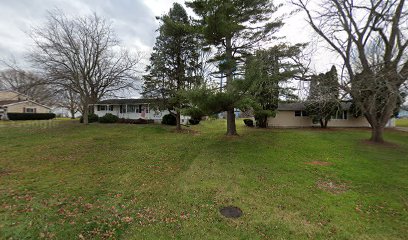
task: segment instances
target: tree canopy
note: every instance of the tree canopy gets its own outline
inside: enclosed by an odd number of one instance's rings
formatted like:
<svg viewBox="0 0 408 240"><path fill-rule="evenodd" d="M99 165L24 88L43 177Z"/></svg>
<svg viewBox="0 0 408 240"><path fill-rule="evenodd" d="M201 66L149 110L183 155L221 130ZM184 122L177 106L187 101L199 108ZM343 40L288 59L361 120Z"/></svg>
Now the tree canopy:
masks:
<svg viewBox="0 0 408 240"><path fill-rule="evenodd" d="M336 114L340 110L339 87L339 81L337 71L334 65L329 72L322 74L312 76L310 82L310 86L309 95L306 102L306 110L310 117L312 117L314 121L320 122L322 128L326 128L328 123L332 116Z"/></svg>
<svg viewBox="0 0 408 240"><path fill-rule="evenodd" d="M158 30L159 35L156 39L156 42L150 58L150 64L147 68L149 74L144 77L143 95L160 99L162 104L161 108L168 109L170 112L175 111L177 122L177 128L181 129L180 120L180 111L188 102L185 96L184 92L189 89L198 86L202 83L202 77L200 74L201 63L200 62L200 43L198 37L184 8L179 3L174 3L168 14L159 17L161 24Z"/></svg>
<svg viewBox="0 0 408 240"><path fill-rule="evenodd" d="M219 72L227 78L225 90L225 94L232 92L234 76L242 74L244 64L246 56L254 50L254 47L259 46L264 41L271 40L273 35L283 24L281 19L272 18L277 9L270 0L255 0L251 1L241 0L195 0L186 2L186 5L192 8L199 17L197 21L201 34L209 46L215 47L217 51L212 60L219 63ZM228 108L222 110L227 112L227 135L236 135L235 117L234 108L236 103L230 104L222 104ZM230 99L235 99L233 96L223 98ZM222 96L218 93L217 96Z"/></svg>

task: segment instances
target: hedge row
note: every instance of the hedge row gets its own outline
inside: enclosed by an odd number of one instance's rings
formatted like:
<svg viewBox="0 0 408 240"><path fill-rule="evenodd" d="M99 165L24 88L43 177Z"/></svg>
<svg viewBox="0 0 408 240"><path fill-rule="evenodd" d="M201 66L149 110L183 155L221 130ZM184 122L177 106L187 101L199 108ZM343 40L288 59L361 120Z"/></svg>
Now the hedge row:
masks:
<svg viewBox="0 0 408 240"><path fill-rule="evenodd" d="M107 123L116 123L135 124L147 124L154 123L154 120L138 119L130 119L120 118L115 115L108 113L101 117L99 117L95 114L92 113L88 115L88 122L90 123L94 122ZM83 117L81 117L80 120L81 124L83 121Z"/></svg>
<svg viewBox="0 0 408 240"><path fill-rule="evenodd" d="M9 120L47 120L55 118L57 116L53 113L8 113L7 115Z"/></svg>
<svg viewBox="0 0 408 240"><path fill-rule="evenodd" d="M118 123L135 124L150 124L154 123L154 120L150 119L149 120L143 119L139 118L141 119L126 119L122 118L118 120Z"/></svg>

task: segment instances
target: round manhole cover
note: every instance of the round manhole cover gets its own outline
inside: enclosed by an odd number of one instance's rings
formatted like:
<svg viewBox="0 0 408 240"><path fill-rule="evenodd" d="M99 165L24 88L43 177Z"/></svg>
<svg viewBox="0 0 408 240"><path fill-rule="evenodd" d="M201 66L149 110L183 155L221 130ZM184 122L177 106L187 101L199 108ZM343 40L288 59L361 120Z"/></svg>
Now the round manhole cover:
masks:
<svg viewBox="0 0 408 240"><path fill-rule="evenodd" d="M220 213L224 216L228 218L237 218L241 217L243 213L242 210L237 207L231 206L227 206L229 207L224 207L220 209Z"/></svg>

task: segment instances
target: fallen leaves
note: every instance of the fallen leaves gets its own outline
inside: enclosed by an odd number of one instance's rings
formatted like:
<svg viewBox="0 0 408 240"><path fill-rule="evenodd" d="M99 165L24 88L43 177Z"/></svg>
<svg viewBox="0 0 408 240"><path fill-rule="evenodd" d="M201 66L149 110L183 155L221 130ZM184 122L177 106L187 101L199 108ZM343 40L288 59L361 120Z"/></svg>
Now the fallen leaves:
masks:
<svg viewBox="0 0 408 240"><path fill-rule="evenodd" d="M336 182L332 180L323 180L321 179L317 181L317 187L322 190L334 194L340 194L346 192L348 189L347 185L344 183Z"/></svg>

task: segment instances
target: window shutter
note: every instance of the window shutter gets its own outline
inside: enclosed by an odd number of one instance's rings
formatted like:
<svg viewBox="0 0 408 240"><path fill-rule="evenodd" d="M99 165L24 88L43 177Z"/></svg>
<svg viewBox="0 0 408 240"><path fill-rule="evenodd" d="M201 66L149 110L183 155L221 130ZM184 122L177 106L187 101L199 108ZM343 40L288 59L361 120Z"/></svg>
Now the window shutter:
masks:
<svg viewBox="0 0 408 240"><path fill-rule="evenodd" d="M23 107L23 113L26 113L26 109L27 108Z"/></svg>
<svg viewBox="0 0 408 240"><path fill-rule="evenodd" d="M36 109L35 107L33 112L36 113Z"/></svg>

